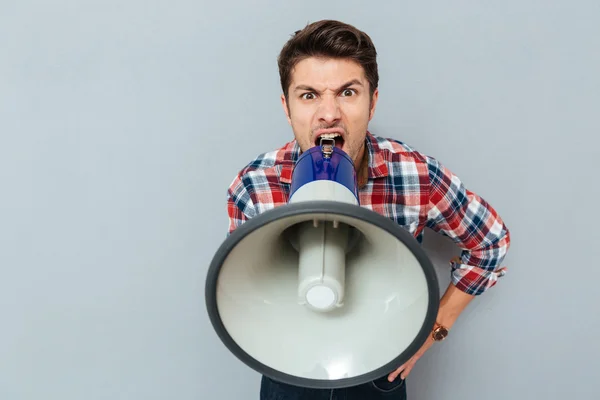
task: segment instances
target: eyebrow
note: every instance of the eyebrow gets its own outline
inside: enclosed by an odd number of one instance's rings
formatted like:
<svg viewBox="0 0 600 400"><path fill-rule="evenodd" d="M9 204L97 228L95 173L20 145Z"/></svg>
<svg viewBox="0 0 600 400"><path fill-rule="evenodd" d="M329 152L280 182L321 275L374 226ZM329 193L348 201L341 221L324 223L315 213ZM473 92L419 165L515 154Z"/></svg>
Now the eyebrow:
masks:
<svg viewBox="0 0 600 400"><path fill-rule="evenodd" d="M363 86L361 82L357 79L353 79L343 84L343 85L336 89L336 91L339 91L349 87L353 85ZM297 85L294 89L294 91L305 90L316 92L317 92L315 89L307 85L304 85L300 84L302 85Z"/></svg>

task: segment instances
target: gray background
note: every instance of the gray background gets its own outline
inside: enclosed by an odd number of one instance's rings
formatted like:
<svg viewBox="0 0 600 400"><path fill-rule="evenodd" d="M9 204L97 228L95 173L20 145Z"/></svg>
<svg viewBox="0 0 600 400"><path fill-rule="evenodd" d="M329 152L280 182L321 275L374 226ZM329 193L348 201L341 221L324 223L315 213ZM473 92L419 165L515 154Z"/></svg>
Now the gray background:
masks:
<svg viewBox="0 0 600 400"><path fill-rule="evenodd" d="M600 89L600 3L593 1L426 2L272 1L239 2L165 1L0 1L0 397L4 399L179 399L258 399L259 376L233 357L217 338L208 321L203 302L204 276L213 254L226 235L225 190L239 168L260 152L278 147L292 137L279 102L280 91L275 57L292 32L319 18L338 18L369 32L379 50L381 99L371 129L378 134L398 138L442 161L497 208L512 231L513 244L506 262L510 272L499 285L475 301L459 319L449 340L427 353L408 378L410 399L594 398L599 370L598 252L598 149ZM424 246L437 264L443 286L449 281L447 261L457 250L447 241L428 232Z"/></svg>

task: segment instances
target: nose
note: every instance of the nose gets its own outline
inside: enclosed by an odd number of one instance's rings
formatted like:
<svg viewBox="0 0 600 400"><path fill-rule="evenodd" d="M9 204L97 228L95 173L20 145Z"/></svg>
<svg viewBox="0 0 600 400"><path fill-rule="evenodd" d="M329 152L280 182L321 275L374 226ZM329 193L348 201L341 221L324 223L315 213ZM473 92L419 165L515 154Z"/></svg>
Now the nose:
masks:
<svg viewBox="0 0 600 400"><path fill-rule="evenodd" d="M318 116L319 122L329 125L333 124L338 121L339 121L341 117L341 113L339 105L337 101L337 97L333 96L323 96L321 101L317 112Z"/></svg>

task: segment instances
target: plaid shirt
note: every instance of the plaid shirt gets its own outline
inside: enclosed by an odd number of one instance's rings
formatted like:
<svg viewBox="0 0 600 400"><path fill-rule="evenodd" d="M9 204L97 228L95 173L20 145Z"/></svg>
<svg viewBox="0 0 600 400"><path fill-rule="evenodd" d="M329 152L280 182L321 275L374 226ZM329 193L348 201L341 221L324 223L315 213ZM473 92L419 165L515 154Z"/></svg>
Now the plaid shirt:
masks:
<svg viewBox="0 0 600 400"><path fill-rule="evenodd" d="M425 227L449 237L462 249L461 256L450 261L452 283L459 289L469 294L478 295L496 284L498 278L504 275L504 268L499 268L510 245L510 233L496 211L483 199L463 186L459 178L433 158L417 152L406 144L397 140L379 137L367 132L364 166L359 173L359 201L361 206L390 218L407 230L421 243ZM275 151L261 154L242 169L234 179L227 192L227 210L229 218L228 234L247 220L265 211L287 203L289 196L293 167L301 152L297 143L294 139Z"/></svg>

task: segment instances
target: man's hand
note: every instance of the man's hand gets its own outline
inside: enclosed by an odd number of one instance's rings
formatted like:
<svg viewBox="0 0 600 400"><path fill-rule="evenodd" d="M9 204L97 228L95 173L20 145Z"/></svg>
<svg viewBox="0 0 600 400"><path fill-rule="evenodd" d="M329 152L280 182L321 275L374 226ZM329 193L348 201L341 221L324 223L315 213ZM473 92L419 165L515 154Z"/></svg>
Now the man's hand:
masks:
<svg viewBox="0 0 600 400"><path fill-rule="evenodd" d="M406 363L402 365L393 372L388 375L388 381L392 382L400 375L401 379L406 379L406 378L416 363L435 342L430 335L427 340L414 356L409 359Z"/></svg>

